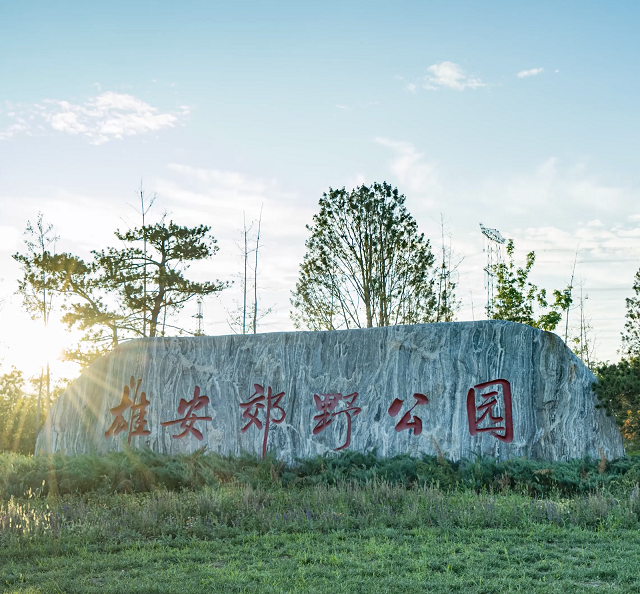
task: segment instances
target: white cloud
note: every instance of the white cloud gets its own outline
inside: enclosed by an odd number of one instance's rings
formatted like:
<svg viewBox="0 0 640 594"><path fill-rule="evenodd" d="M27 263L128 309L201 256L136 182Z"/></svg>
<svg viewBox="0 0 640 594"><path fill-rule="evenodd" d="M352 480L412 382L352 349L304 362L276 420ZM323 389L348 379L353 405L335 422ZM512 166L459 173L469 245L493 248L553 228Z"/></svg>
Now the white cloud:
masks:
<svg viewBox="0 0 640 594"><path fill-rule="evenodd" d="M544 68L532 68L534 69L524 70L518 72L517 77L519 78L523 78L532 76L536 76L544 71Z"/></svg>
<svg viewBox="0 0 640 594"><path fill-rule="evenodd" d="M405 88L410 92L415 94L417 92L417 88L416 84L412 83L408 83Z"/></svg>
<svg viewBox="0 0 640 594"><path fill-rule="evenodd" d="M22 110L21 115L15 114L11 117L17 122L0 133L0 139L12 138L18 132L31 133L32 127L28 125L22 116L48 123L52 130L63 133L86 136L92 144L101 144L110 140L157 131L167 128L175 127L181 119L189 114L189 106L181 106L182 111L177 113L163 112L147 103L129 94L107 91L81 104L74 104L67 101L44 99L43 105L35 104ZM42 128L38 124L35 129Z"/></svg>
<svg viewBox="0 0 640 594"><path fill-rule="evenodd" d="M18 133L23 132L28 132L30 128L26 121L22 118L11 117L16 120L16 123L9 126L4 130L0 132L0 140L9 139L13 137Z"/></svg>
<svg viewBox="0 0 640 594"><path fill-rule="evenodd" d="M399 141L379 137L374 140L381 145L389 148L396 154L390 164L390 168L400 183L410 191L415 192L424 192L431 188L438 185L437 178L436 165L425 161L425 155L417 151L411 143Z"/></svg>
<svg viewBox="0 0 640 594"><path fill-rule="evenodd" d="M436 90L440 88L445 87L460 91L469 88L474 89L488 86L478 78L466 74L462 68L457 64L448 61L444 61L439 64L434 64L427 69L429 73L424 79L423 88L430 90Z"/></svg>
<svg viewBox="0 0 640 594"><path fill-rule="evenodd" d="M253 179L237 172L212 169L195 168L187 165L175 164L169 164L168 169L173 172L180 174L184 176L205 183L209 188L213 187L217 191L234 192L241 193L245 195L262 195L266 192L268 188L272 188L276 185L274 180L268 181L257 179Z"/></svg>
<svg viewBox="0 0 640 594"><path fill-rule="evenodd" d="M18 246L18 241L20 234L18 230L12 227L8 226L0 226L0 252L6 251L7 252L13 252Z"/></svg>

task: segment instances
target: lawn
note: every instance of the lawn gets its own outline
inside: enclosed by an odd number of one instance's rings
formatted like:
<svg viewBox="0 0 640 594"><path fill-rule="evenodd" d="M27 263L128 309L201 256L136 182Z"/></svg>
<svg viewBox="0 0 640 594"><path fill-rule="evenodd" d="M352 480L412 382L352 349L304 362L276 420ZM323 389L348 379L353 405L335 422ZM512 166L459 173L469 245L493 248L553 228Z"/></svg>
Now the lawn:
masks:
<svg viewBox="0 0 640 594"><path fill-rule="evenodd" d="M239 534L209 541L196 539L118 545L106 542L100 545L84 545L80 542L61 549L30 547L4 554L0 577L5 592L16 593L55 592L151 592L164 593L227 592L368 592L590 592L613 589L617 592L638 592L640 588L640 540L636 531L630 530L600 532L540 526L525 532L512 529L446 529L418 527L412 530L390 529L372 529L361 532L302 532L271 534Z"/></svg>
<svg viewBox="0 0 640 594"><path fill-rule="evenodd" d="M341 480L300 480L282 481L285 469L275 469L271 463L254 462L226 460L227 465L245 466L232 478L227 470L199 488L191 473L192 487L166 488L169 474L177 480L176 460L164 460L173 471L153 471L166 482L158 486L147 475L145 490L135 492L135 474L88 480L87 460L71 459L49 476L52 481L76 486L73 494L29 488L22 496L8 495L0 504L0 591L17 594L95 592L111 593L268 592L557 592L640 592L640 495L632 465L609 476L586 463L577 475L589 488L569 481L567 468L550 467L547 472L533 471L532 479L564 476L561 482L576 491L569 496L558 486L542 497L525 480L513 486L505 480L504 469L489 486L449 486L408 479L410 468L393 480L362 474L364 464L340 475ZM19 490L18 473L4 468L4 492ZM455 469L457 481L465 480L465 469ZM23 472L25 486L38 478ZM134 492L118 494L116 486ZM105 488L87 488L102 483Z"/></svg>

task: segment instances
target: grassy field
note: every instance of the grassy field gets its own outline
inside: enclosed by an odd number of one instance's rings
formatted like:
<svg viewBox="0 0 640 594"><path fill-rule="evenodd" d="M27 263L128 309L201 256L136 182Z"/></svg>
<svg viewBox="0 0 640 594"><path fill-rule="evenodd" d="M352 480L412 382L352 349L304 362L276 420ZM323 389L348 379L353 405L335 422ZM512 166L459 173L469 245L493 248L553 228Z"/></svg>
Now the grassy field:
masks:
<svg viewBox="0 0 640 594"><path fill-rule="evenodd" d="M511 487L503 473L494 487L442 486L437 482L407 481L411 463L393 480L363 474L366 464L353 465L354 458L345 457L335 464L352 464L352 473L342 472L340 480L282 480L287 469L248 459L209 461L230 480L215 480L196 488L170 490L163 484L140 492L120 493L116 490L136 491L134 477L112 476L114 486L58 495L29 487L23 496L8 495L0 504L0 591L13 593L86 592L176 592L488 592L640 592L640 495L631 464L613 480L605 479L606 469L585 462L584 468L600 475L600 486L567 496L556 488L541 498L525 482ZM13 459L3 466L5 491L17 489L10 466L37 462ZM56 475L49 472L50 481L71 480L64 469ZM83 468L85 485L92 462L73 460ZM560 469L550 467L534 476L561 475ZM586 471L581 477L588 485L593 479ZM231 467L244 479L229 477Z"/></svg>

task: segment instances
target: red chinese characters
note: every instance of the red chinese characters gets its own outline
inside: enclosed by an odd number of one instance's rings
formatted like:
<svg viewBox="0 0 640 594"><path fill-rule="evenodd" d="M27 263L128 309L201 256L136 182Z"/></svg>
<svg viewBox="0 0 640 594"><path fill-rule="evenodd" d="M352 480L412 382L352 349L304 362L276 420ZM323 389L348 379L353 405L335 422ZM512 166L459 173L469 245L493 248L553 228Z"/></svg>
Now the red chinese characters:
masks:
<svg viewBox="0 0 640 594"><path fill-rule="evenodd" d="M136 383L135 378L131 375L129 386L125 385L121 402L118 406L110 409L111 414L115 416L113 423L105 433L105 437L115 436L126 429L128 432L128 443L131 443L131 437L135 436L150 435L151 433L147 428L146 409L150 402L147 398L145 391L140 394L140 401L137 402L139 389L142 381L140 378ZM130 417L128 422L125 417L126 410L130 410ZM133 400L130 399L130 395L133 391Z"/></svg>
<svg viewBox="0 0 640 594"><path fill-rule="evenodd" d="M479 384L470 389L467 396L467 408L469 431L472 436L482 432L488 432L499 440L510 444L513 440L513 430L512 411L511 390L509 382L503 379L499 379Z"/></svg>
<svg viewBox="0 0 640 594"><path fill-rule="evenodd" d="M420 435L422 431L422 419L415 414L412 421L411 413L416 406L428 404L429 400L425 394L415 393L413 396L416 402L402 417L395 427L395 431L398 432L409 429L413 429L413 435L416 436ZM388 414L392 417L396 417L403 407L404 400L396 398L392 403L388 410Z"/></svg>
<svg viewBox="0 0 640 594"><path fill-rule="evenodd" d="M193 399L188 401L183 398L180 400L177 411L179 415L184 415L182 418L170 421L161 422L161 426L170 426L178 423L182 432L176 435L172 435L173 439L182 439L190 433L200 442L203 438L203 434L193 426L198 421L211 421L213 417L207 416L197 416L194 412L203 408L209 404L209 399L206 395L200 396L200 390L199 386L195 386Z"/></svg>
<svg viewBox="0 0 640 594"><path fill-rule="evenodd" d="M337 451L347 448L350 444L351 435L352 417L358 415L362 410L353 404L359 395L355 392L344 397L341 393L324 394L314 395L314 400L319 413L312 419L317 422L312 434L317 435L332 423L334 418L338 415L345 414L347 421L347 433L345 443L334 450ZM342 409L336 410L340 402L345 403Z"/></svg>
<svg viewBox="0 0 640 594"><path fill-rule="evenodd" d="M263 424L259 417L260 411L266 408L263 440L262 455L263 459L266 453L270 421L276 424L282 423L286 417L286 412L279 404L285 393L283 392L273 395L271 386L267 388L267 394L265 397L265 391L263 386L259 384L254 384L254 392L249 402L241 403L240 406L243 409L242 418L249 421L241 430L243 434L254 424L258 430L263 430ZM278 410L281 414L278 419L271 418L272 410Z"/></svg>

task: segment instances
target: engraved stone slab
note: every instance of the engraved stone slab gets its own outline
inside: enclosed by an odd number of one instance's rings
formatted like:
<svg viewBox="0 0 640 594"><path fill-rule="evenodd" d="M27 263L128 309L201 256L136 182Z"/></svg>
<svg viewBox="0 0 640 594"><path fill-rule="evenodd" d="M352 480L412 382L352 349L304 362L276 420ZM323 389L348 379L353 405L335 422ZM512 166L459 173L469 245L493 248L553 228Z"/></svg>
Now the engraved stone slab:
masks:
<svg viewBox="0 0 640 594"><path fill-rule="evenodd" d="M516 323L491 320L321 332L296 332L206 337L142 339L126 342L91 365L56 401L37 443L38 452L92 453L145 447L164 453L191 452L203 446L219 454L272 453L285 462L341 449L376 450L380 456L442 452L449 459L472 458L477 454L502 459L521 456L549 460L563 460L605 454L610 460L624 456L622 439L613 419L597 408L591 386L596 378L556 335Z"/></svg>

